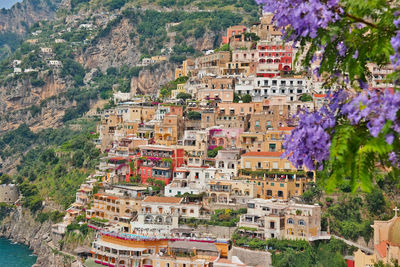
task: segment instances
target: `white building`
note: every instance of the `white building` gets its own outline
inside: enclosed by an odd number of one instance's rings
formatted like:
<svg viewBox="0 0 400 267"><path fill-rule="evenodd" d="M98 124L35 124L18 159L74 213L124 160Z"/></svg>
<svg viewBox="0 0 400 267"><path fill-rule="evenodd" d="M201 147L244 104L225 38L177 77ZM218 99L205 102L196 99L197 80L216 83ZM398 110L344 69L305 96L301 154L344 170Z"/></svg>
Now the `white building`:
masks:
<svg viewBox="0 0 400 267"><path fill-rule="evenodd" d="M201 214L201 204L189 203L188 204L183 202L184 198L173 197L169 197L147 196L142 202L142 209L138 214L137 221L131 221L131 230L137 233L147 235L151 234L154 235L169 235L171 230L178 227L179 223L179 217L185 217L189 218L192 217L199 218Z"/></svg>
<svg viewBox="0 0 400 267"><path fill-rule="evenodd" d="M13 69L15 70L14 71L13 70L14 74L18 74L22 73L22 69L17 67Z"/></svg>
<svg viewBox="0 0 400 267"><path fill-rule="evenodd" d="M209 181L214 179L217 170L215 168L207 167L183 167L181 168L177 168L174 173L173 180L170 184L165 187L165 196L173 196L182 195L186 193L191 194L199 194L207 191L207 186Z"/></svg>
<svg viewBox="0 0 400 267"><path fill-rule="evenodd" d="M240 149L223 149L219 150L217 155L215 158L216 163L215 166L216 167L218 171L216 176L220 179L225 179L229 180L237 176L237 173L240 156Z"/></svg>
<svg viewBox="0 0 400 267"><path fill-rule="evenodd" d="M47 64L51 67L61 68L62 66L62 62L58 60L49 60L48 59Z"/></svg>
<svg viewBox="0 0 400 267"><path fill-rule="evenodd" d="M235 92L240 95L248 94L252 96L254 101L261 101L271 96L277 96L282 95L286 96L288 102L293 101L299 100L300 96L305 93L311 94L310 86L310 82L307 78L303 77L299 77L248 77L240 78L236 84L235 88Z"/></svg>

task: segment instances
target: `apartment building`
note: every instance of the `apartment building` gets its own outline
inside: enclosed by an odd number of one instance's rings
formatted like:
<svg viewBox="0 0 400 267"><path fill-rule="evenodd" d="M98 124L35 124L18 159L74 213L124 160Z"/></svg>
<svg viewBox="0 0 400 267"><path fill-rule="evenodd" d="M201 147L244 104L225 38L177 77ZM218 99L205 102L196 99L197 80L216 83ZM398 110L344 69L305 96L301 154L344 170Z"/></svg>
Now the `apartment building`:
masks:
<svg viewBox="0 0 400 267"><path fill-rule="evenodd" d="M184 164L184 151L185 150L166 146L156 145L150 145L146 146L140 146L140 158L137 162L137 167L138 173L141 177L142 183L146 183L148 178L152 178L157 180L164 181L167 185L172 179L172 175L175 168L180 167Z"/></svg>
<svg viewBox="0 0 400 267"><path fill-rule="evenodd" d="M167 114L161 121L155 124L154 131L154 140L157 144L169 146L176 145L178 141L182 137L184 128L183 123L183 117L178 115Z"/></svg>
<svg viewBox="0 0 400 267"><path fill-rule="evenodd" d="M193 194L198 194L206 192L208 183L209 181L214 179L216 175L217 169L212 167L205 166L197 167L192 166L190 167L183 167L175 169L174 176L172 182L165 187L164 194L166 196L178 196L186 194L184 193Z"/></svg>
<svg viewBox="0 0 400 267"><path fill-rule="evenodd" d="M209 182L209 187L207 193L211 205L242 205L247 204L248 201L255 197L256 193L256 187L254 184L244 180L214 180Z"/></svg>
<svg viewBox="0 0 400 267"><path fill-rule="evenodd" d="M311 205L299 204L292 202L288 202L278 201L274 199L267 200L263 199L253 199L248 202L247 207L247 214L241 215L239 226L244 227L257 228L256 233L258 237L266 239L271 238L303 239L307 240L319 236L321 232L321 207L318 205ZM242 228L242 232L247 232L248 231Z"/></svg>

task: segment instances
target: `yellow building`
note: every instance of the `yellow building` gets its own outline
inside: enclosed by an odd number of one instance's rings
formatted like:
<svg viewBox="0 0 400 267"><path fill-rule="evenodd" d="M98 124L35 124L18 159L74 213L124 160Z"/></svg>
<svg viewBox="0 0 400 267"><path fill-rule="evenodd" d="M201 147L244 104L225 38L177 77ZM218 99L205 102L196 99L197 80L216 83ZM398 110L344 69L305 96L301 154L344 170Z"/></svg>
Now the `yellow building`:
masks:
<svg viewBox="0 0 400 267"><path fill-rule="evenodd" d="M93 203L90 209L86 211L86 215L89 219L94 217L107 220L115 223L119 223L127 232L129 229L129 222L137 213L141 208L141 202L135 199L124 197L118 197L113 195L98 193L93 196Z"/></svg>
<svg viewBox="0 0 400 267"><path fill-rule="evenodd" d="M172 145L176 145L178 140L182 137L184 127L183 126L183 120L181 116L175 115L171 115L167 114L164 118L161 123L156 124L154 130L154 140L157 144L162 145L170 146Z"/></svg>
<svg viewBox="0 0 400 267"><path fill-rule="evenodd" d="M241 155L241 168L252 171L262 170L277 171L298 171L287 159L281 157L284 152L249 152Z"/></svg>
<svg viewBox="0 0 400 267"><path fill-rule="evenodd" d="M155 63L159 62L166 61L168 60L166 56L154 56L152 57L151 58L152 62L156 62Z"/></svg>
<svg viewBox="0 0 400 267"><path fill-rule="evenodd" d="M185 59L187 60L183 61L182 65L175 69L175 79L180 78L178 77L189 76L191 71L192 70L193 70L195 63L193 59Z"/></svg>
<svg viewBox="0 0 400 267"><path fill-rule="evenodd" d="M172 98L176 98L179 93L186 93L185 86L185 84L179 84L178 83L177 88L178 89L171 91L171 96Z"/></svg>

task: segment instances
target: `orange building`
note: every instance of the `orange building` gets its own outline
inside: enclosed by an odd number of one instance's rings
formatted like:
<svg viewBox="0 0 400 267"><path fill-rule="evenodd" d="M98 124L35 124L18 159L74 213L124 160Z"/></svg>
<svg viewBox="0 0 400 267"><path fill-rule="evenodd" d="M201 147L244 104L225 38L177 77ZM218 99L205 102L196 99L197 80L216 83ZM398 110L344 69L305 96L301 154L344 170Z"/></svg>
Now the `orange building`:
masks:
<svg viewBox="0 0 400 267"><path fill-rule="evenodd" d="M227 35L222 37L222 44L225 44L229 43L230 39L233 37L238 41L242 39L242 34L246 32L247 29L246 26L242 25L235 25L237 26L232 26L227 29Z"/></svg>

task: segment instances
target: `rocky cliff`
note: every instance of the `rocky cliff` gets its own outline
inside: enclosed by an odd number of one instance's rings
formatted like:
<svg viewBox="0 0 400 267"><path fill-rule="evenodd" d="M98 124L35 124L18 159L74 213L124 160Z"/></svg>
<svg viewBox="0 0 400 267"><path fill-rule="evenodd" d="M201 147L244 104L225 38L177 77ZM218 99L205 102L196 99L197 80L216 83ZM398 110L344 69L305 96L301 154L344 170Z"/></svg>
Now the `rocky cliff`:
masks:
<svg viewBox="0 0 400 267"><path fill-rule="evenodd" d="M61 1L62 0L52 0L48 1L44 0L23 0L25 1L16 4L10 9L4 9L0 10L0 32L12 32L17 34L22 35L26 34L30 27L35 23L39 21L48 20L52 20L56 14L57 8Z"/></svg>
<svg viewBox="0 0 400 267"><path fill-rule="evenodd" d="M60 94L66 91L69 85L67 81L54 74L43 75L44 84L38 87L32 86L29 79L19 79L0 85L0 133L9 130L17 128L21 123L25 123L37 130L49 127L55 127L60 125L60 120L64 114L65 109L70 108L73 104Z"/></svg>
<svg viewBox="0 0 400 267"><path fill-rule="evenodd" d="M51 223L48 221L43 224L34 220L29 210L19 207L12 211L0 224L0 237L8 238L16 242L24 244L30 247L38 257L36 264L38 266L44 267L51 266L67 266L66 263L65 257L59 253L54 253L57 245L51 234Z"/></svg>

